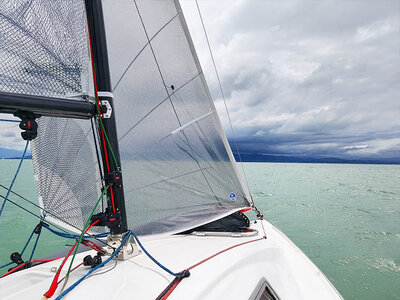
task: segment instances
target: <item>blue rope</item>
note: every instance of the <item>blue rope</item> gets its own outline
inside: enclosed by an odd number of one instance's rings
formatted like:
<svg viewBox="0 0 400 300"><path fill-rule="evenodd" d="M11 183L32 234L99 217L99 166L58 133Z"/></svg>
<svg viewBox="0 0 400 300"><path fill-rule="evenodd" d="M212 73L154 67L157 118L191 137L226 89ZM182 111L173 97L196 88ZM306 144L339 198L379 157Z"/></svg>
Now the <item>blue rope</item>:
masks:
<svg viewBox="0 0 400 300"><path fill-rule="evenodd" d="M55 230L51 228L48 224L44 223L43 222L42 226L47 229L51 232L61 237L65 238L74 239L79 238L79 235L75 235L61 232ZM21 252L21 257L22 257L34 234L35 230L35 228L30 235ZM30 256L29 261L31 261L35 252L41 232L40 230L37 237ZM95 235L93 237L99 238L103 238L108 236L110 234L107 232ZM12 262L11 262L4 265L0 266L0 270L1 269L14 263ZM92 237L92 236L88 236L85 238L89 238Z"/></svg>
<svg viewBox="0 0 400 300"><path fill-rule="evenodd" d="M22 257L33 236L35 231L35 228L30 235L22 250L20 254L21 256ZM29 261L31 261L32 258L38 241L39 236L41 232L40 231L36 240L35 244L30 257ZM1 266L0 265L0 269L1 269L14 263L12 262L5 264Z"/></svg>
<svg viewBox="0 0 400 300"><path fill-rule="evenodd" d="M21 252L21 258L22 256L31 240L34 234L34 230L33 230L24 247L23 246L23 250Z"/></svg>
<svg viewBox="0 0 400 300"><path fill-rule="evenodd" d="M87 277L92 273L98 269L106 264L115 257L128 240L128 239L132 233L131 231L128 231L121 244L109 258L105 261L94 268L93 268L87 273L74 283L67 289L60 294L55 300L59 300L61 299L68 293L73 289Z"/></svg>
<svg viewBox="0 0 400 300"><path fill-rule="evenodd" d="M8 198L14 184L17 176L19 172L23 161L25 157L26 152L29 144L29 140L27 140L23 154L21 158L17 169L13 179L8 190L1 207L0 212L0 217L3 211L3 210Z"/></svg>
<svg viewBox="0 0 400 300"><path fill-rule="evenodd" d="M183 277L187 275L184 272L176 273L173 272L164 266L153 257L143 246L137 236L133 233L131 234L134 236L140 247L149 258L161 268L167 272L168 273L176 277Z"/></svg>
<svg viewBox="0 0 400 300"><path fill-rule="evenodd" d="M4 119L0 119L0 121L9 122L14 122L18 123L22 121L18 120L14 120Z"/></svg>
<svg viewBox="0 0 400 300"><path fill-rule="evenodd" d="M55 230L51 228L48 224L44 223L43 226L51 232L61 237L71 239L75 239L80 237L80 235L77 235L60 232ZM108 236L110 234L107 232L105 233L103 233L95 235L93 237L98 238L103 238ZM84 237L89 238L93 236L86 236Z"/></svg>
<svg viewBox="0 0 400 300"><path fill-rule="evenodd" d="M1 269L10 265L14 263L12 262L10 262L8 263L1 266L0 265L0 269Z"/></svg>
<svg viewBox="0 0 400 300"><path fill-rule="evenodd" d="M40 237L42 231L40 230L38 234L37 233L37 237L33 248L30 256L29 261L33 260L32 259L37 246L38 241Z"/></svg>

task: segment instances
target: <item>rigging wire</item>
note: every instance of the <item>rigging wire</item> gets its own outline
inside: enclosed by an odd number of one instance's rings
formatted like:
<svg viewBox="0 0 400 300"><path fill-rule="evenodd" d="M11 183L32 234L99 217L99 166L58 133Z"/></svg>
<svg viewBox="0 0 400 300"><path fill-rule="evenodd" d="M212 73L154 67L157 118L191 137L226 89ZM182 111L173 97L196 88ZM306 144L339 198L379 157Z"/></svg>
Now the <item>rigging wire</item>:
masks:
<svg viewBox="0 0 400 300"><path fill-rule="evenodd" d="M84 262L83 262L79 264L72 269L71 268L71 272L75 271L75 270L84 264ZM58 284L60 284L66 277L65 275L64 277L60 279L57 283Z"/></svg>
<svg viewBox="0 0 400 300"><path fill-rule="evenodd" d="M94 85L94 89L96 102L96 107L98 115L98 119L100 124L103 143L104 151L104 157L106 162L107 172L110 175L110 167L108 157L107 150L109 150L112 156L116 170L121 171L119 166L115 155L104 126L102 119L102 115L100 107L100 101L98 96L98 92L96 76L94 61L94 57L92 43L91 35L89 25L88 26L88 34L90 53L91 57L92 69L92 73ZM113 213L116 213L113 188L114 187L110 186L110 194L112 205ZM106 147L106 141L109 148ZM66 280L67 281L68 277Z"/></svg>
<svg viewBox="0 0 400 300"><path fill-rule="evenodd" d="M1 276L0 275L0 279L26 266L27 262L26 262L17 266L11 270ZM57 257L59 258L55 258L43 260L34 260L29 262L31 263L35 263L39 264L52 261L57 260L63 257Z"/></svg>
<svg viewBox="0 0 400 300"><path fill-rule="evenodd" d="M101 139L100 138L97 130L97 136L96 133L93 118L90 119L91 123L91 127L94 141L96 155L97 161L99 168L99 172L101 180L102 189L104 189L104 178L102 170L101 165L99 154L100 152L98 148L97 141ZM102 212L104 212L104 200L102 200Z"/></svg>
<svg viewBox="0 0 400 300"><path fill-rule="evenodd" d="M122 241L121 244L107 260L88 271L88 273L87 273L74 283L67 289L60 294L55 300L60 300L86 278L95 271L101 267L105 265L115 257L126 243L131 235L133 233L129 230Z"/></svg>
<svg viewBox="0 0 400 300"><path fill-rule="evenodd" d="M74 235L70 234L64 229L53 224L52 225L60 230L64 231L64 233L56 231L49 226L48 224L44 223L43 222L42 226L47 229L51 232L61 237L66 238L72 239L76 239L80 236L78 235ZM93 238L100 242L113 248L115 248L109 245L104 241L98 238L106 237L109 233L108 232L96 235L90 234L86 232L84 236L88 235L88 236ZM43 221L43 217L37 215L28 210L9 199L8 201L13 204L29 213ZM22 256L31 240L35 230L33 230L22 250L20 255ZM38 235L34 247L31 253L30 259L27 261L31 261L37 245L39 237ZM1 269L10 265L14 262L10 262L0 266L0 270ZM4 198L4 196L0 195L0 197ZM39 235L40 235L41 231L40 231Z"/></svg>
<svg viewBox="0 0 400 300"><path fill-rule="evenodd" d="M24 246L20 254L21 256L22 257L26 249L32 238L34 234L35 230L33 230ZM1 269L14 263L13 261L11 262L10 262L1 266L0 265L0 269ZM29 262L31 260L30 258Z"/></svg>
<svg viewBox="0 0 400 300"><path fill-rule="evenodd" d="M77 242L77 244L73 255L67 272L64 284L64 288L68 280L69 275L79 246L85 233L94 225L100 221L101 220L97 220L93 223L89 225L89 224L94 213L99 203L103 197L104 195L111 186L112 185L107 185L109 186L106 186L101 195L97 201L90 214L87 220L80 236Z"/></svg>
<svg viewBox="0 0 400 300"><path fill-rule="evenodd" d="M196 122L197 126L197 128L200 132L206 145L213 151L221 161L224 160L219 152L214 149L213 148L212 144L202 128L198 123L199 122ZM211 165L209 161L207 161L207 163L212 170L218 174L221 178L225 176L227 175L222 176L219 171ZM236 187L239 191L240 189L241 191L240 182L238 187L236 180L233 180L232 182ZM180 101L183 103L183 101L181 97L180 97L178 93L174 93L176 94L171 94L173 95ZM224 164L225 169L227 168ZM226 173L229 174L229 171ZM214 112L216 113L215 109Z"/></svg>
<svg viewBox="0 0 400 300"><path fill-rule="evenodd" d="M119 261L115 260L115 264L110 268L101 272L96 273L88 276L86 277L88 278L103 274L110 272L112 270L117 266L118 262Z"/></svg>
<svg viewBox="0 0 400 300"><path fill-rule="evenodd" d="M71 266L76 253L79 247L79 245L81 241L81 239L76 241L74 245L69 252L65 257L52 281L51 285L48 291L43 295L45 298L49 298L53 296L58 286L59 281L58 280L59 276L64 265L68 259L74 249L75 249L75 252L73 257L69 268L67 273L63 279L64 280L65 278L64 286L64 288L68 280L69 275L71 271ZM82 232L82 236L93 226L100 221L96 220Z"/></svg>
<svg viewBox="0 0 400 300"><path fill-rule="evenodd" d="M219 87L224 103L225 108L230 126L231 131L232 135L235 145L236 151L237 151L241 166L243 172L247 187L248 189L248 182L245 170L244 169L242 160L234 131L227 105L226 100L225 94L224 94L219 74L214 57L211 47L207 32L205 26L201 12L198 2L198 0L195 0L200 19L207 43L209 51L212 61L216 75Z"/></svg>
<svg viewBox="0 0 400 300"><path fill-rule="evenodd" d="M59 230L64 232L64 234L60 232L55 231L55 230L50 228L45 222L44 226L45 228L59 236L66 238L76 238L80 236L78 235L71 235L67 230L46 220L46 222L50 223L51 225ZM51 213L48 212L43 208L33 202L18 194L13 191L10 193L14 194L24 200L43 211L47 214L51 215L52 217L61 221L79 231L83 230L59 218ZM8 199L7 201L25 211L40 220L42 220L42 217L34 213L13 201L14 200ZM110 233L106 232L105 233L97 234L96 235L89 233L85 234L104 244L105 245L109 245L104 241L99 238L105 237ZM7 189L7 187L6 187L1 184L0 183L0 187ZM0 194L1 198L5 199L5 196L4 196Z"/></svg>
<svg viewBox="0 0 400 300"><path fill-rule="evenodd" d="M7 192L1 207L0 210L0 216L1 216L5 205L9 196L16 179L19 173L20 169L25 157L29 144L29 140L27 140L25 147L25 148L21 157L19 164L15 173L13 179Z"/></svg>
<svg viewBox="0 0 400 300"><path fill-rule="evenodd" d="M7 122L11 122L20 123L20 121L18 120L2 119L0 119L0 121Z"/></svg>
<svg viewBox="0 0 400 300"><path fill-rule="evenodd" d="M152 45L145 25L136 0L133 0L137 11L144 31L155 62L160 76L164 86L165 91L167 95L173 110L180 127L182 124L175 107L170 94L168 90L168 86L166 84L164 76L161 70L161 68ZM203 172L199 160L195 156L194 151L185 132L183 130L182 133L186 141L187 146L189 147L192 153L191 154L183 149L196 163L204 178L208 186L218 203L221 204L207 177Z"/></svg>

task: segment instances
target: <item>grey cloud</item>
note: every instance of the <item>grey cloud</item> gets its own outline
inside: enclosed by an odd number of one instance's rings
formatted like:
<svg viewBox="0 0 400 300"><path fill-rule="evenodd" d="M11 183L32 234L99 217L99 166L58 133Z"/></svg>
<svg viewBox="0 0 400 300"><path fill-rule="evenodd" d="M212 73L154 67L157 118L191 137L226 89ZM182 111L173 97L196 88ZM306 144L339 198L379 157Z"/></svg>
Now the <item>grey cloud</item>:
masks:
<svg viewBox="0 0 400 300"><path fill-rule="evenodd" d="M225 93L232 120L242 151L256 151L260 153L279 154L295 153L300 154L352 156L400 156L398 137L400 137L400 31L400 1L261 1L221 2L201 1L200 5L205 19ZM201 61L228 137L230 133L221 98L206 47L202 44L200 27L190 26L194 35ZM366 144L368 148L358 149L343 148ZM196 18L196 14L188 6L189 18ZM196 23L189 20L189 25Z"/></svg>

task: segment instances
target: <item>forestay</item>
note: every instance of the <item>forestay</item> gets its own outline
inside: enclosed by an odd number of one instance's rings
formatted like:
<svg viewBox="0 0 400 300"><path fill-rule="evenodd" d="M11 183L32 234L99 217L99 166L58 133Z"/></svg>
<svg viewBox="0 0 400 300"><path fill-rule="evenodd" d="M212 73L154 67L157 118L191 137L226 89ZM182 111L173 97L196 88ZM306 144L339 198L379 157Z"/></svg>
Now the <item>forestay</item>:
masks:
<svg viewBox="0 0 400 300"><path fill-rule="evenodd" d="M103 2L111 76L121 155L125 197L129 227L141 233L154 233L183 230L221 217L240 207L248 206L250 198L246 189L241 183L233 157L222 128L203 75L178 1L166 0L162 1L130 0L114 1L108 0Z"/></svg>

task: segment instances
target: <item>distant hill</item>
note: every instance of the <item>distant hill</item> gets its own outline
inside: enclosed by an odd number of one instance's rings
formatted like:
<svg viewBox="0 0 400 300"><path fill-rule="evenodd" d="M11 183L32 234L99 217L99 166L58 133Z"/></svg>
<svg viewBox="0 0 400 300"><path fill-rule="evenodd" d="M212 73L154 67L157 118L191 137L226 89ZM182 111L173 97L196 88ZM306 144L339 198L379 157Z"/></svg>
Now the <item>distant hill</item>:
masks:
<svg viewBox="0 0 400 300"><path fill-rule="evenodd" d="M243 162L280 162L303 163L329 163L362 164L400 164L400 158L392 158L370 159L344 159L333 157L316 158L310 157L300 157L290 156L272 155L252 153L241 153L241 158ZM239 161L238 155L234 152L235 160Z"/></svg>
<svg viewBox="0 0 400 300"><path fill-rule="evenodd" d="M9 159L13 159L18 158L18 160L21 156L23 152L21 149L21 151L17 150L4 148L0 148L0 159L4 158ZM31 153L27 153L27 154L25 158L31 158Z"/></svg>

